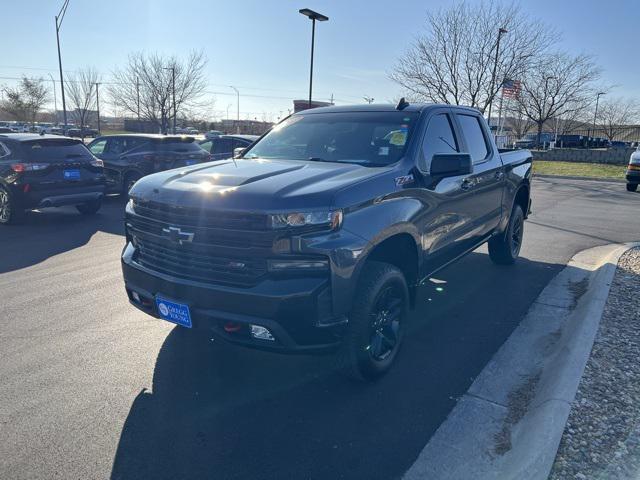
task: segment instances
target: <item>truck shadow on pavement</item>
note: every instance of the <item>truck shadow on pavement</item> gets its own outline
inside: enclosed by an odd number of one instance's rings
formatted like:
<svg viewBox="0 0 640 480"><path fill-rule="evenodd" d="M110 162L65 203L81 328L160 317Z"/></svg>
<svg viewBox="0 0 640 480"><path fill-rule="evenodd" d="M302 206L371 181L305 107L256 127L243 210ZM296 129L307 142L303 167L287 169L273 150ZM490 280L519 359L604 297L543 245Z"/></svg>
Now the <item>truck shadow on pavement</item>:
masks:
<svg viewBox="0 0 640 480"><path fill-rule="evenodd" d="M151 392L145 389L136 396L122 431L112 469L111 479L156 478L398 478L406 471L464 392L517 325L541 290L563 266L520 259L516 267L495 267L485 253L472 253L422 288L409 332L395 368L376 384L354 384L334 371L332 357L290 357L231 347L207 339L197 338L188 330L176 326L167 337L157 358Z"/></svg>
<svg viewBox="0 0 640 480"><path fill-rule="evenodd" d="M109 196L103 202L102 208L95 216L80 215L74 207L66 207L46 209L39 211L28 212L24 220L21 224L0 227L0 274L37 264L51 257L85 245L96 232L103 232L119 235L124 235L124 209L126 198L119 196Z"/></svg>

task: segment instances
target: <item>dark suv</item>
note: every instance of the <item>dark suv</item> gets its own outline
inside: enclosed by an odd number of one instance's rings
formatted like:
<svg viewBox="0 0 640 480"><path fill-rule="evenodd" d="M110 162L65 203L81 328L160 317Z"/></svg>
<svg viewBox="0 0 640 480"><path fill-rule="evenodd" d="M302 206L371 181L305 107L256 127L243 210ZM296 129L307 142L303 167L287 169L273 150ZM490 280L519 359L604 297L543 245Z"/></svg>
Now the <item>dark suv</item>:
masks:
<svg viewBox="0 0 640 480"><path fill-rule="evenodd" d="M93 156L80 140L51 135L23 134L0 134L0 224L12 223L20 219L26 209L75 205L82 214L92 214L97 212L100 208L106 184L101 161Z"/></svg>
<svg viewBox="0 0 640 480"><path fill-rule="evenodd" d="M96 138L88 146L92 153L103 161L109 190L121 192L126 194L137 180L148 174L209 161L211 156L198 145L193 137L185 136L172 136L148 134L131 134L127 135L104 136Z"/></svg>
<svg viewBox="0 0 640 480"><path fill-rule="evenodd" d="M234 151L238 148L246 149L248 147L259 138L259 136L253 135L219 135L221 136L205 140L199 143L202 148L211 153L211 160L220 160L232 157L234 155Z"/></svg>

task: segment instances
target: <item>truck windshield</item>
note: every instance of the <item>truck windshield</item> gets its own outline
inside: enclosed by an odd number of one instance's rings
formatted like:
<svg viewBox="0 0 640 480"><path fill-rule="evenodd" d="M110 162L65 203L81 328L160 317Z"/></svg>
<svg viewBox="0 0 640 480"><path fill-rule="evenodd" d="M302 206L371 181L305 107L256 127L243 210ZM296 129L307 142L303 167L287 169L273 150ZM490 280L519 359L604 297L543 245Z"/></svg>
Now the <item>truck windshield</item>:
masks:
<svg viewBox="0 0 640 480"><path fill-rule="evenodd" d="M397 162L404 154L418 117L418 112L392 111L394 112L342 112L297 114L278 124L264 137L246 152L244 158L258 158L292 160L307 160L346 163L356 163L369 166L383 166Z"/></svg>

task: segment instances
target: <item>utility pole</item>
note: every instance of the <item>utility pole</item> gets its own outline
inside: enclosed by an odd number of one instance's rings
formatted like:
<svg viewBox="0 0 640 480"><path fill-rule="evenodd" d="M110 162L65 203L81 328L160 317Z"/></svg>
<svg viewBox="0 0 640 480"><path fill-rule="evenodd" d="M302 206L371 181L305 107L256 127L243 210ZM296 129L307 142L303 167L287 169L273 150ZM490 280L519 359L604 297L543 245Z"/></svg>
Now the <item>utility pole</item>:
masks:
<svg viewBox="0 0 640 480"><path fill-rule="evenodd" d="M99 85L98 81L95 85L96 85L96 97L97 117L97 126L98 134L100 134L101 128L100 121L100 117L99 96Z"/></svg>
<svg viewBox="0 0 640 480"><path fill-rule="evenodd" d="M237 120L236 133L240 134L240 95L239 91L236 87L232 86L228 86L236 92L237 98Z"/></svg>
<svg viewBox="0 0 640 480"><path fill-rule="evenodd" d="M70 0L65 0L57 16L55 16L56 35L57 43L57 48L59 64L59 70L61 87L62 101L63 107L64 129L63 133L66 135L67 131L67 116L65 96L64 88L63 69L62 71L61 53L59 37L59 31L67 9Z"/></svg>
<svg viewBox="0 0 640 480"><path fill-rule="evenodd" d="M136 81L136 86L137 106L137 116L138 124L140 121L140 95L139 88L140 86L139 79L137 76ZM141 128L139 124L137 128Z"/></svg>
<svg viewBox="0 0 640 480"><path fill-rule="evenodd" d="M172 84L173 106L173 133L175 136L176 132L176 122L177 118L176 105L175 81L175 65L171 67L172 69Z"/></svg>
<svg viewBox="0 0 640 480"><path fill-rule="evenodd" d="M498 32L498 36L496 44L496 49L494 62L491 81L491 88L489 93L491 96L491 100L488 107L488 119L487 119L490 129L492 124L490 124L491 118L491 114L493 95L493 90L495 87L496 76L497 72L497 68L499 56L499 51L501 36L509 31L504 28L499 28Z"/></svg>

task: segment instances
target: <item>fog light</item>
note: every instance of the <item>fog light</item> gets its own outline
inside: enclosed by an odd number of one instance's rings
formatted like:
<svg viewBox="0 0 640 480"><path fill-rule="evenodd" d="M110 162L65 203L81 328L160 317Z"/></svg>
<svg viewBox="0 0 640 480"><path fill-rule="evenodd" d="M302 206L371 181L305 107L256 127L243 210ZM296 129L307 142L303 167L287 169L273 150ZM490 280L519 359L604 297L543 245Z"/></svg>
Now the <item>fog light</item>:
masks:
<svg viewBox="0 0 640 480"><path fill-rule="evenodd" d="M251 325L251 336L254 338L264 340L275 341L275 339L267 328L257 325Z"/></svg>

